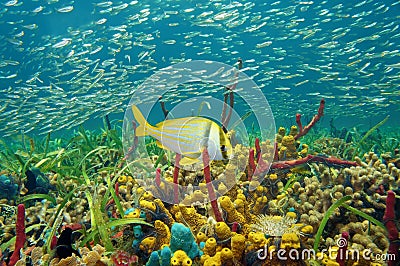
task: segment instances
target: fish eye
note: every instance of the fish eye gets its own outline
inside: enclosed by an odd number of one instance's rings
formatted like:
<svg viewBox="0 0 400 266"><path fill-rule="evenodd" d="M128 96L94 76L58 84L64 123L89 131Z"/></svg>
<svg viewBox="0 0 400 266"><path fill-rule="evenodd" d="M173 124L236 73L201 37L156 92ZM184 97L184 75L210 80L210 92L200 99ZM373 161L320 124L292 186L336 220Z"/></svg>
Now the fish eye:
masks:
<svg viewBox="0 0 400 266"><path fill-rule="evenodd" d="M226 146L225 145L221 145L221 148L220 146L221 151L224 151L222 152L226 151Z"/></svg>

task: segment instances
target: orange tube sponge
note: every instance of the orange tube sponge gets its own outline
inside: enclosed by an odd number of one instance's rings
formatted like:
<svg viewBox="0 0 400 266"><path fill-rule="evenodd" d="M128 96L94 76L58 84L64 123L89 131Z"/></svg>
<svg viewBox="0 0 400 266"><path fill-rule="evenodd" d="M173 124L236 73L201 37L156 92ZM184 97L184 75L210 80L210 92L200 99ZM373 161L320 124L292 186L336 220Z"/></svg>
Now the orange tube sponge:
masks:
<svg viewBox="0 0 400 266"><path fill-rule="evenodd" d="M190 228L195 234L200 231L201 227L206 224L206 220L205 219L201 214L197 213L196 209L193 207L188 207L182 204L179 205L180 212L176 213L175 216L178 221L183 223L187 223L190 227Z"/></svg>
<svg viewBox="0 0 400 266"><path fill-rule="evenodd" d="M190 266L192 265L192 261L188 256L183 250L177 250L176 252L175 250L173 257L172 255L171 262L170 260L172 266Z"/></svg>
<svg viewBox="0 0 400 266"><path fill-rule="evenodd" d="M245 249L245 240L246 242L245 236L244 236L241 234L234 234L231 239L231 250L235 259L235 260L240 261L242 260L243 253Z"/></svg>
<svg viewBox="0 0 400 266"><path fill-rule="evenodd" d="M215 238L211 237L212 238L208 238L203 249L203 251L205 255L214 256L216 252L217 243Z"/></svg>
<svg viewBox="0 0 400 266"><path fill-rule="evenodd" d="M169 211L164 205L164 203L159 199L155 199L154 202L159 208L160 210L168 216L168 225L170 228L175 221L172 215Z"/></svg>
<svg viewBox="0 0 400 266"><path fill-rule="evenodd" d="M248 244L246 248L247 253L248 252L256 250L263 248L267 243L267 239L266 239L264 234L260 232L250 232L248 235Z"/></svg>
<svg viewBox="0 0 400 266"><path fill-rule="evenodd" d="M218 222L215 226L215 231L217 236L219 240L225 240L232 236L230 235L232 234L230 229L228 225L224 222Z"/></svg>
<svg viewBox="0 0 400 266"><path fill-rule="evenodd" d="M222 208L226 213L227 214L227 218L226 218L229 224L230 223L237 222L243 225L247 222L246 221L243 215L236 210L234 205L230 198L226 196L222 196L224 197L220 197L220 204Z"/></svg>
<svg viewBox="0 0 400 266"><path fill-rule="evenodd" d="M166 224L159 220L156 220L154 224L156 235L156 242L155 249L157 250L161 249L161 246L165 244L169 244L171 237L170 229L169 228Z"/></svg>

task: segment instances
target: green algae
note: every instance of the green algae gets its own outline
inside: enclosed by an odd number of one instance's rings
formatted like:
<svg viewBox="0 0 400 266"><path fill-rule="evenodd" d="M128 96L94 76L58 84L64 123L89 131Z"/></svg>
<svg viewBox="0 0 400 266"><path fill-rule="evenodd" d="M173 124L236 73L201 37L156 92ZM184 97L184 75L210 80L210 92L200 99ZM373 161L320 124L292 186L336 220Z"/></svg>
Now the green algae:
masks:
<svg viewBox="0 0 400 266"><path fill-rule="evenodd" d="M360 216L364 218L370 222L386 230L386 228L383 223L380 222L374 218L352 207L345 203L347 201L353 200L352 199L351 195L347 195L333 203L326 212L320 224L317 232L315 236L314 249L315 252L318 252L320 240L321 240L322 234L327 223L330 217L338 207L343 207L347 209L355 214Z"/></svg>

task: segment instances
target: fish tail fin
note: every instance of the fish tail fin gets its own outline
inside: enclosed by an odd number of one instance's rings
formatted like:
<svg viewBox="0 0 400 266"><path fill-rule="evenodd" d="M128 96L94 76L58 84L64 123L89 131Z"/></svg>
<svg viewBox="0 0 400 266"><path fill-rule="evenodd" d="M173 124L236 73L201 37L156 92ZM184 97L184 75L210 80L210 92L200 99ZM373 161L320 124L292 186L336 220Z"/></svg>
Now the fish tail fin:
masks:
<svg viewBox="0 0 400 266"><path fill-rule="evenodd" d="M149 133L147 129L151 127L151 126L146 120L141 112L136 105L132 105L132 111L135 119L138 123L138 126L135 131L135 135L138 137L141 137L149 135Z"/></svg>

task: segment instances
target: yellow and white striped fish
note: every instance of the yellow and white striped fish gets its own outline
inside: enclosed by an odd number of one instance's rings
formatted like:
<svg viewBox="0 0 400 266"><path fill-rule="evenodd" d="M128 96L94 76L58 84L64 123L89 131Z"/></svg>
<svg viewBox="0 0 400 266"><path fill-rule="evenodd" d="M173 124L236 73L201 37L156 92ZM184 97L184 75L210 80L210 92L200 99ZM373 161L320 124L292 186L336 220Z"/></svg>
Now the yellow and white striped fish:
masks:
<svg viewBox="0 0 400 266"><path fill-rule="evenodd" d="M133 114L139 125L136 129L136 136L151 136L157 139L157 145L161 148L175 152L184 156L180 161L180 165L190 165L200 161L203 148L206 146L211 160L224 160L232 158L233 152L232 146L228 137L221 127L211 120L201 117L189 117L166 120L159 123L153 126L148 123L137 106L132 105Z"/></svg>

